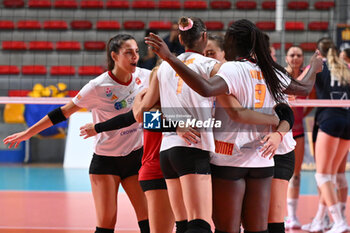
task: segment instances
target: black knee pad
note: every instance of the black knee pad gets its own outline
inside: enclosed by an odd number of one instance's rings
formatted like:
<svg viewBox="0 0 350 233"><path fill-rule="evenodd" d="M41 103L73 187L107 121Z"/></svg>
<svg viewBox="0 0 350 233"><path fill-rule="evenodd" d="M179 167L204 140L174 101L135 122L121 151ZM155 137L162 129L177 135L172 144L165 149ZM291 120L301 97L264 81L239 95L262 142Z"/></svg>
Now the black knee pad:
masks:
<svg viewBox="0 0 350 233"><path fill-rule="evenodd" d="M209 223L201 219L196 219L189 221L187 226L189 227L185 233L212 233L211 231L211 227Z"/></svg>
<svg viewBox="0 0 350 233"><path fill-rule="evenodd" d="M219 229L215 229L215 233L228 233L228 232L217 230Z"/></svg>
<svg viewBox="0 0 350 233"><path fill-rule="evenodd" d="M114 233L114 229L108 229L104 228L96 227L96 229L95 233Z"/></svg>
<svg viewBox="0 0 350 233"><path fill-rule="evenodd" d="M269 233L269 231L268 230L262 231L250 231L244 230L244 233Z"/></svg>
<svg viewBox="0 0 350 233"><path fill-rule="evenodd" d="M268 232L271 233L285 233L285 230L284 223L282 222L278 223L268 223Z"/></svg>
<svg viewBox="0 0 350 233"><path fill-rule="evenodd" d="M140 230L141 233L150 233L149 220L147 219L145 220L139 221L138 223Z"/></svg>
<svg viewBox="0 0 350 233"><path fill-rule="evenodd" d="M187 229L188 220L187 222L187 220L184 220L180 221L176 221L176 233L185 233Z"/></svg>

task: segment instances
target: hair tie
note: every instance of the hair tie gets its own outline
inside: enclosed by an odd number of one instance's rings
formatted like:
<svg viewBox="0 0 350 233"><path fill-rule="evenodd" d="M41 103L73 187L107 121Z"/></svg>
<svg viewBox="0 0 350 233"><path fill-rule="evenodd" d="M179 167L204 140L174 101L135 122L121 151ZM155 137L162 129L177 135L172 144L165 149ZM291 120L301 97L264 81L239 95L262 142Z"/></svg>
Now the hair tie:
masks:
<svg viewBox="0 0 350 233"><path fill-rule="evenodd" d="M193 22L189 17L188 20L188 25L185 27L184 27L181 25L179 25L179 30L184 31L186 31L192 28L193 26Z"/></svg>

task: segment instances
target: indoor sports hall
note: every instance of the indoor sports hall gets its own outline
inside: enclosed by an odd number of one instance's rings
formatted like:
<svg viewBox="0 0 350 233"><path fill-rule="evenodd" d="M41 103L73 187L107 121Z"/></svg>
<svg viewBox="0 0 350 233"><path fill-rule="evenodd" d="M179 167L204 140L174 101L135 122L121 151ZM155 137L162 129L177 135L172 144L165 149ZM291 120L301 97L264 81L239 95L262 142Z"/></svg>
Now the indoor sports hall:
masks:
<svg viewBox="0 0 350 233"><path fill-rule="evenodd" d="M10 135L28 129L50 112L70 102L73 98L80 99L79 92L90 81L108 70L106 54L110 38L118 34L128 34L134 37L138 45L140 58L136 66L151 70L159 63L159 58L143 41L149 32L157 34L168 43L178 47L170 52L177 53L185 52L178 39L178 21L181 16L197 17L203 20L208 34L216 35L223 38L230 25L241 19L248 19L269 36L271 53L276 58L276 62L287 69L295 63L288 59L292 47L301 50L299 72L309 68L309 61L318 47L318 41L322 38L330 38L337 50L340 62L350 67L350 1L346 0L195 0L1 0L0 5L0 140L0 233L93 233L97 225L95 208L89 176L89 167L94 151L94 137L84 139L80 135L80 127L95 120L90 111L82 107L66 121L61 122L23 141L14 149L2 141ZM316 169L313 133L317 108L337 108L347 111L347 121L350 125L350 95L335 92L330 99L318 99L315 88L307 98L290 97L290 107L301 109L302 115L300 119L303 141L297 139L301 172L298 178L300 187L297 207L293 207L300 226L288 228L285 224L286 232L309 232L300 227L313 221L319 206L319 194L315 177ZM118 194L115 233L133 233L140 232L137 218L126 192L120 185ZM332 181L336 187L345 188L350 184L350 170L349 148L347 148L345 171L339 172L342 176L342 182L340 186ZM107 88L104 94L115 103L114 108L119 110L129 106L133 103L120 99ZM344 217L350 224L350 202L343 200ZM133 131L124 131L122 136L131 139ZM287 209L292 207L287 206L285 222L289 222ZM335 143L330 147L337 148L339 144ZM346 86L350 91L350 82ZM213 233L215 228L211 221Z"/></svg>

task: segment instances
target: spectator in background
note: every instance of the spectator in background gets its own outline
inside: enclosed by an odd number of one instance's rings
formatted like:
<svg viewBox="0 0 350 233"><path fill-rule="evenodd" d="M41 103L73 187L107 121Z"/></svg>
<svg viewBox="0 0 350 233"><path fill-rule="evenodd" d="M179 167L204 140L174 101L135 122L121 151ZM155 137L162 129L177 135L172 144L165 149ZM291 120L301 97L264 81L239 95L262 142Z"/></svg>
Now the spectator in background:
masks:
<svg viewBox="0 0 350 233"><path fill-rule="evenodd" d="M156 65L158 60L158 56L144 43L144 40L143 40L138 43L139 48L139 52L140 58L138 63L138 67L147 69L152 70ZM147 29L145 32L145 37L149 35L149 33L159 34L158 33L158 31L151 29Z"/></svg>
<svg viewBox="0 0 350 233"><path fill-rule="evenodd" d="M222 36L220 35L212 34L208 34L208 40L207 45L204 51L204 56L209 57L216 59L222 63L226 62L225 58L224 45L224 40Z"/></svg>
<svg viewBox="0 0 350 233"><path fill-rule="evenodd" d="M350 68L350 48L347 48L343 50L340 54L340 58L345 61L348 65Z"/></svg>
<svg viewBox="0 0 350 233"><path fill-rule="evenodd" d="M179 30L178 25L175 21L172 25L171 30L169 35L164 38L164 41L167 45L170 51L171 52L175 54L177 56L185 52L185 51L184 47L180 44L178 36L179 36Z"/></svg>

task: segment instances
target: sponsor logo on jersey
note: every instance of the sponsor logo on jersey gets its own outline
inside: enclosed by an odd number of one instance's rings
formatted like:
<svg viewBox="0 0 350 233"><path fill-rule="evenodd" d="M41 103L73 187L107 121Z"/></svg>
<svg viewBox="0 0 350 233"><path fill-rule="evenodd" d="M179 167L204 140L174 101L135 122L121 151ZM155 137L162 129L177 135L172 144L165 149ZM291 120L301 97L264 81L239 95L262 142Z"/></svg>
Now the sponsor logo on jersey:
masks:
<svg viewBox="0 0 350 233"><path fill-rule="evenodd" d="M115 103L114 106L116 110L119 110L123 108L127 107L127 103L126 100L121 100L123 101L117 102Z"/></svg>
<svg viewBox="0 0 350 233"><path fill-rule="evenodd" d="M105 91L105 93L107 97L111 97L113 93L112 92L110 88L106 88Z"/></svg>
<svg viewBox="0 0 350 233"><path fill-rule="evenodd" d="M144 112L143 119L144 122L143 123L144 129L160 129L161 127L161 114L158 109L156 112L152 111Z"/></svg>
<svg viewBox="0 0 350 233"><path fill-rule="evenodd" d="M118 98L114 93L111 99L112 100L117 100Z"/></svg>
<svg viewBox="0 0 350 233"><path fill-rule="evenodd" d="M135 83L138 85L142 84L141 83L141 81L138 76L135 80Z"/></svg>
<svg viewBox="0 0 350 233"><path fill-rule="evenodd" d="M79 94L77 96L78 101L79 100L83 97Z"/></svg>

